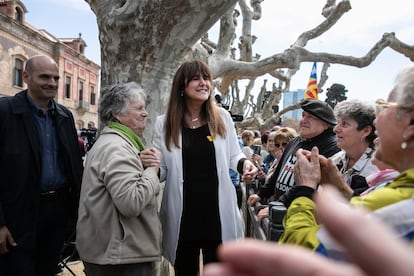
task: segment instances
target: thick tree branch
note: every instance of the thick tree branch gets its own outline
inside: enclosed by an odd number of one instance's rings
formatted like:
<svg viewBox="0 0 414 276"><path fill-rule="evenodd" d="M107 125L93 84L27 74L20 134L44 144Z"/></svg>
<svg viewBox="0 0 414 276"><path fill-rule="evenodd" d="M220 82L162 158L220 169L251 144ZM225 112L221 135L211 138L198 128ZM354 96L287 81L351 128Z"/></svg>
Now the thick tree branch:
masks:
<svg viewBox="0 0 414 276"><path fill-rule="evenodd" d="M217 68L220 70L213 72L216 77L222 76L231 77L235 79L252 79L263 75L271 71L283 68L298 69L302 62L323 62L333 64L339 64L352 66L361 68L369 66L382 51L389 46L394 50L403 54L413 60L414 56L414 46L410 46L402 43L397 39L393 33L385 33L381 39L362 57L356 57L323 52L321 53L309 51L301 47L293 47L288 49L283 52L255 62L245 62L233 60L227 60Z"/></svg>
<svg viewBox="0 0 414 276"><path fill-rule="evenodd" d="M250 0L250 8L247 4L247 0L180 0L176 1L166 0L86 0L97 17L101 47L101 85L130 81L137 81L148 91L149 115L145 138L149 138L156 115L165 112L165 106L168 99L172 77L179 64L187 57L198 57L208 61L219 90L224 96L230 91L233 95L233 106L240 112L250 112L255 107L259 112L245 122L264 126L277 122L285 110L265 120L272 113L269 108L280 100L280 93L289 90L291 79L299 69L302 62L323 62L324 66L321 73L320 88L326 82L327 76L326 72L330 64L339 64L361 68L369 66L383 50L388 47L414 61L414 47L397 39L394 33L385 33L379 41L361 57L334 54L335 49L327 52L314 52L304 49L309 41L318 37L330 30L351 7L349 0L343 0L337 3L333 0L327 0L322 12L325 18L318 26L304 32L285 50L260 60L260 55L252 53L255 37L252 33L252 20L261 19L261 0ZM252 93L255 79L268 73L281 81L277 88L274 82L271 95L261 98L266 106L262 107L260 102L253 103ZM237 58L235 48L232 44L236 36L235 28L239 15L235 7L238 2L243 16L242 35L240 39L240 58ZM207 31L221 18L221 23L219 39L217 44L208 39ZM248 79L249 83L245 89L240 91L237 80ZM200 38L202 43L196 45ZM264 94L269 93L264 88Z"/></svg>
<svg viewBox="0 0 414 276"><path fill-rule="evenodd" d="M299 36L297 40L292 46L295 47L305 47L308 41L315 38L320 36L327 31L334 25L335 25L340 18L347 12L352 8L348 0L343 0L334 8L324 22L323 22L316 27L310 30L303 33Z"/></svg>

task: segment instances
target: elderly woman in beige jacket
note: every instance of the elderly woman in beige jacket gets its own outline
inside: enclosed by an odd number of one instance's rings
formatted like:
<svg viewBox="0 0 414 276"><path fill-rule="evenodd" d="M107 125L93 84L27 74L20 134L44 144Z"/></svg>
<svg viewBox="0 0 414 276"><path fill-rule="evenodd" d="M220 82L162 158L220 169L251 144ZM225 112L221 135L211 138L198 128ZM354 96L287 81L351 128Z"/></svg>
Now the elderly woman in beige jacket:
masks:
<svg viewBox="0 0 414 276"><path fill-rule="evenodd" d="M140 138L144 130L147 113L145 107L145 94L142 88L135 83L126 83L104 88L99 107L99 115L104 127L97 140L87 155L83 177L80 201L76 243L79 254L84 263L87 276L94 275L155 275L155 262L160 261L161 251L161 226L158 216L156 195L160 192L161 186L158 176L160 160L159 153L155 148L145 149Z"/></svg>

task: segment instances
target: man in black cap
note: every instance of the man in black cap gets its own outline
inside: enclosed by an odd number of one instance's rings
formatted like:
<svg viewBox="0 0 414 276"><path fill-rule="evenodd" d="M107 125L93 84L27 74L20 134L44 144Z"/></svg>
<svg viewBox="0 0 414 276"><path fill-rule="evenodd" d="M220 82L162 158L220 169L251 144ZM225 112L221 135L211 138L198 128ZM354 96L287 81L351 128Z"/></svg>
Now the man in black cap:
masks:
<svg viewBox="0 0 414 276"><path fill-rule="evenodd" d="M275 201L284 198L279 198L294 186L294 182L293 169L296 163L296 151L300 148L311 151L312 147L317 146L321 155L329 157L340 151L336 144L336 138L332 128L336 125L336 120L332 108L326 103L322 101L314 99L306 99L301 102L302 114L302 118L300 121L300 135L289 142L284 151L273 174L265 184L259 188L257 194L251 195L248 200L248 204L251 205L263 199L268 199L272 197ZM268 208L265 208L258 214L259 220L268 215Z"/></svg>

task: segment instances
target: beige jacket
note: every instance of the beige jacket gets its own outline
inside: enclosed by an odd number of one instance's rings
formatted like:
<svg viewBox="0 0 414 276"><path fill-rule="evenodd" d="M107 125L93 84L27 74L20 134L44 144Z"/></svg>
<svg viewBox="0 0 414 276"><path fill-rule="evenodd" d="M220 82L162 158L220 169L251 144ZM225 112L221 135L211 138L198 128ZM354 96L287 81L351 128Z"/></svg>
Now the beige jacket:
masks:
<svg viewBox="0 0 414 276"><path fill-rule="evenodd" d="M92 148L87 154L83 176L78 219L76 244L81 259L87 262L97 264L121 264L159 261L161 253L161 227L158 215L156 195L160 192L161 186L156 170L152 168L144 169L139 157L139 152L123 135L109 128L105 128Z"/></svg>

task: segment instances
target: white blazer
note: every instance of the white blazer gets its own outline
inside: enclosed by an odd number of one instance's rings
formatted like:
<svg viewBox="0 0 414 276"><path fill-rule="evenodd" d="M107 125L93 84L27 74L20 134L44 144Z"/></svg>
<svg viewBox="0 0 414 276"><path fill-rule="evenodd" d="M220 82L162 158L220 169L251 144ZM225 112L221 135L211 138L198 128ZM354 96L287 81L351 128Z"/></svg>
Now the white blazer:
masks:
<svg viewBox="0 0 414 276"><path fill-rule="evenodd" d="M180 134L179 141L180 148L176 148L173 144L170 148L171 152L167 150L164 139L164 130L165 114L157 117L155 124L153 144L162 154L162 160L160 168L160 179L166 182L162 200L160 213L163 235L163 256L173 264L175 263L176 252L178 241L183 202L183 169L181 145L182 140ZM227 133L226 138L217 135L214 141L217 171L219 186L219 210L223 242L243 238L243 231L241 215L237 205L237 200L234 186L231 180L229 172L229 167L236 171L239 159L247 157L241 151L232 119L228 111L221 107L221 114L227 129Z"/></svg>

